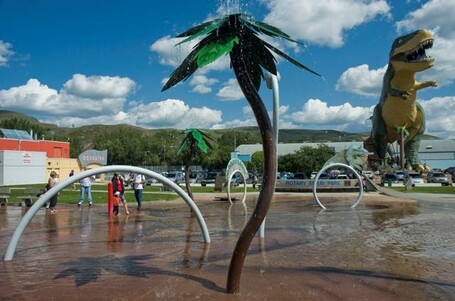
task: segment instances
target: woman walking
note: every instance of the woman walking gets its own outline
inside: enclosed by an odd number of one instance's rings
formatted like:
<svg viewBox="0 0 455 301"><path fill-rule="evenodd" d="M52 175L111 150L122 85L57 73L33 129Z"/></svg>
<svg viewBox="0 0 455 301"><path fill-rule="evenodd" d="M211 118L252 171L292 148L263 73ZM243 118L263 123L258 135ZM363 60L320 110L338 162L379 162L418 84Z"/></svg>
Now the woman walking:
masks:
<svg viewBox="0 0 455 301"><path fill-rule="evenodd" d="M114 177L112 179L113 194L118 196L125 210L125 214L128 215L129 213L125 196L124 195L125 188L124 187L124 180L119 173L114 173ZM118 206L117 209L118 211Z"/></svg>
<svg viewBox="0 0 455 301"><path fill-rule="evenodd" d="M57 184L57 179L56 181L57 175L58 174L54 171L51 171L46 188L46 190L49 190ZM55 213L56 212L55 207L57 203L58 197L58 193L55 194L55 195L50 198L49 208L51 213Z"/></svg>

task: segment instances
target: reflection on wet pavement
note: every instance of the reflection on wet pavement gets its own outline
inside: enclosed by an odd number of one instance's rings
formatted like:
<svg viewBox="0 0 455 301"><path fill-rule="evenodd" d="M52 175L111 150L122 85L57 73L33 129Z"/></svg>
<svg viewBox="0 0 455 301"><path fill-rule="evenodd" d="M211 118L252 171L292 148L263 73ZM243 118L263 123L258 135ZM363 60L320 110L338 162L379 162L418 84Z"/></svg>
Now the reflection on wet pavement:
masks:
<svg viewBox="0 0 455 301"><path fill-rule="evenodd" d="M253 210L255 199L247 199L247 205L209 200L197 201L209 229L212 244L205 244L198 224L183 201L147 203L140 212L108 218L105 206L95 206L90 209L59 206L58 214L50 214L43 209L33 218L20 241L13 261L2 263L0 270L1 300L111 300L115 299L130 300L348 300L455 300L455 294L455 204L445 203L429 204L380 196L366 196L357 209L349 209L352 197L325 199L328 209L321 211L309 195L302 194L298 196L276 197L269 211L264 238L254 238L242 273L240 297L224 294L230 258L238 237ZM10 238L23 213L20 207L9 207L0 209L0 248L3 255Z"/></svg>

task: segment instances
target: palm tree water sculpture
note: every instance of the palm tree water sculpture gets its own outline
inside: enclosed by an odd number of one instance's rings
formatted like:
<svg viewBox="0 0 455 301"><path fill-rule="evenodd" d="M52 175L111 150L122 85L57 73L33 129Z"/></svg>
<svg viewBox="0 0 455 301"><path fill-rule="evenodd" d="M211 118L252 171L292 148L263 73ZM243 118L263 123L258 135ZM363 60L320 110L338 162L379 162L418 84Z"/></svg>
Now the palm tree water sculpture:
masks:
<svg viewBox="0 0 455 301"><path fill-rule="evenodd" d="M210 142L212 139L209 135L204 132L197 129L191 128L192 129L187 129L182 133L186 134L183 139L178 151L178 155L182 155L185 165L184 171L185 173L185 183L187 192L190 198L194 201L192 190L190 184L190 175L189 168L191 163L193 159L199 157L203 154L206 154L212 147Z"/></svg>
<svg viewBox="0 0 455 301"><path fill-rule="evenodd" d="M242 92L253 110L260 132L263 146L264 164L262 188L259 195L255 210L242 232L234 249L229 268L227 283L227 293L238 294L240 287L240 279L246 254L253 239L268 211L273 196L276 179L276 148L272 126L265 106L258 93L261 82L264 77L263 68L272 74L277 75L276 60L271 51L295 65L316 75L318 74L260 38L258 34L264 34L271 37L279 37L292 42L297 42L279 29L268 24L254 20L251 16L238 13L228 15L196 26L177 36L185 39L178 44L187 42L197 38L202 38L195 46L179 67L172 73L170 78L164 86L162 91L166 90L189 77L199 68L209 64L226 54L230 55L231 64Z"/></svg>

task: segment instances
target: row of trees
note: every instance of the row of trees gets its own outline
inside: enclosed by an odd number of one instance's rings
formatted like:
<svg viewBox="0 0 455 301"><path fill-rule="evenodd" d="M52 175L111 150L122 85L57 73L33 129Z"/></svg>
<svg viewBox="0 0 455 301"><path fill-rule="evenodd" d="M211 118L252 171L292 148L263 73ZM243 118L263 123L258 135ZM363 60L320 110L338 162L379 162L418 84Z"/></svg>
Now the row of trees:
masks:
<svg viewBox="0 0 455 301"><path fill-rule="evenodd" d="M71 145L70 154L71 158L77 158L80 153L89 148L100 150L108 149L108 165L114 164L144 166L183 166L185 161L182 155L178 155L178 149L185 136L183 131L169 129L151 132L141 131L136 128L124 127L114 131L106 131L95 133L92 141L86 142L78 130L66 135L51 133L39 124L33 123L24 119L13 118L0 121L0 128L24 130L28 132L32 130L39 137L44 135L58 141L70 141ZM239 144L253 144L260 143L259 137L249 132L231 130L227 130L221 134L212 135L213 142L212 147L207 154L193 160L192 165L200 165L207 169L222 169L226 167L230 159L230 154ZM312 171L320 169L325 162L333 155L333 150L325 144L320 144L318 148L304 147L294 153L278 157L278 171L304 172L309 176ZM263 169L263 151L253 153L251 162L245 163L248 170L260 173Z"/></svg>
<svg viewBox="0 0 455 301"><path fill-rule="evenodd" d="M99 135L94 138L92 148L99 150L108 149L108 164L120 164L150 166L183 166L185 162L183 155L178 155L178 150L181 143L185 136L185 132L176 130L167 130L157 131L153 133L141 133L133 129L123 129L116 132L104 133ZM258 143L258 138L252 134L247 132L226 131L217 137L212 137L213 141L212 149L206 155L199 158L194 158L193 165L201 165L205 168L210 169L218 169L225 168L230 159L230 153L236 149L235 141L239 144L251 144Z"/></svg>
<svg viewBox="0 0 455 301"><path fill-rule="evenodd" d="M18 118L11 118L9 119L5 119L0 121L0 128L9 129L23 130L28 132L32 131L34 136L36 135L37 138L40 139L45 135L46 131L44 127L37 123L29 121L29 120Z"/></svg>

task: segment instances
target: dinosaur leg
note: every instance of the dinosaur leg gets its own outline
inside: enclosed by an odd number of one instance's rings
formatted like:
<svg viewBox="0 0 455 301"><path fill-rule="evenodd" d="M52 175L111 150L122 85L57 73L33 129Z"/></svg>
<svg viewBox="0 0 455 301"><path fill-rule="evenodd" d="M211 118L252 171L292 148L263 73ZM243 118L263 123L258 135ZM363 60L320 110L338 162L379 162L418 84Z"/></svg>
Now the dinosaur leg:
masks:
<svg viewBox="0 0 455 301"><path fill-rule="evenodd" d="M417 137L417 136L412 139L406 142L405 146L405 150L406 166L412 167L412 169L422 170L423 166L420 162L420 160L418 156L418 152L420 147L420 137Z"/></svg>
<svg viewBox="0 0 455 301"><path fill-rule="evenodd" d="M386 156L388 143L387 140L387 129L382 116L382 107L379 103L374 109L372 119L372 127L371 136L377 156L382 160L384 160Z"/></svg>
<svg viewBox="0 0 455 301"><path fill-rule="evenodd" d="M425 122L424 113L423 109L419 103L416 103L417 109L417 114L416 123L408 129L410 134L405 142L405 152L406 164L415 169L422 171L424 170L424 166L421 163L418 154L420 146L420 142L421 138L424 133L425 129Z"/></svg>

